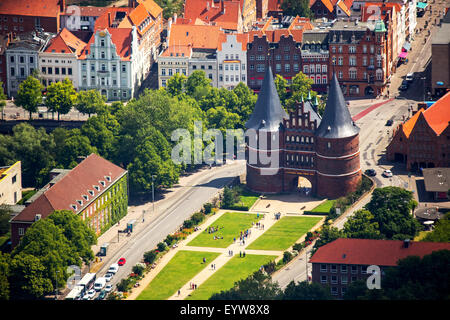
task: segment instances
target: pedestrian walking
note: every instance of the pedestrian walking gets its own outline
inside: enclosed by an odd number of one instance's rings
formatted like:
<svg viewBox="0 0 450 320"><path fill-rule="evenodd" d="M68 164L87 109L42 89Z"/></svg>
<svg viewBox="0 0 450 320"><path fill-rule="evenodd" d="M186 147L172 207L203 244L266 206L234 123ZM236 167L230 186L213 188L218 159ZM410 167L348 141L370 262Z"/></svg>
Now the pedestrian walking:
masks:
<svg viewBox="0 0 450 320"><path fill-rule="evenodd" d="M240 257L242 257L242 252L240 250Z"/></svg>
<svg viewBox="0 0 450 320"><path fill-rule="evenodd" d="M245 257L245 250L243 253L243 257Z"/></svg>
<svg viewBox="0 0 450 320"><path fill-rule="evenodd" d="M207 258L203 257L203 263L207 262L206 261L206 259Z"/></svg>
<svg viewBox="0 0 450 320"><path fill-rule="evenodd" d="M178 296L180 296L180 290L178 290Z"/></svg>

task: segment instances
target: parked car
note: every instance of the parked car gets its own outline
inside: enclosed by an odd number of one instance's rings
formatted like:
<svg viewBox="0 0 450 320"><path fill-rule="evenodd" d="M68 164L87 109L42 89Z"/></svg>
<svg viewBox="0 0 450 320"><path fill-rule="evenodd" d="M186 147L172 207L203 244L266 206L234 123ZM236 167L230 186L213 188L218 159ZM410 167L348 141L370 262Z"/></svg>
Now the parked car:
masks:
<svg viewBox="0 0 450 320"><path fill-rule="evenodd" d="M407 90L409 87L409 83L407 82L409 81L403 80L401 86L400 85L399 90Z"/></svg>
<svg viewBox="0 0 450 320"><path fill-rule="evenodd" d="M376 176L376 171L373 169L367 169L366 171L365 169L365 174L369 176Z"/></svg>
<svg viewBox="0 0 450 320"><path fill-rule="evenodd" d="M405 78L406 81L410 82L410 83L414 81L414 74L412 73L408 73Z"/></svg>
<svg viewBox="0 0 450 320"><path fill-rule="evenodd" d="M99 295L96 299L99 300L103 300L106 296L106 291L104 290L102 290Z"/></svg>
<svg viewBox="0 0 450 320"><path fill-rule="evenodd" d="M111 284L108 284L106 285L104 290L108 293L112 291L112 287L113 288Z"/></svg>
<svg viewBox="0 0 450 320"><path fill-rule="evenodd" d="M91 289L83 296L83 300L92 300L94 297L96 293L97 292L93 289Z"/></svg>
<svg viewBox="0 0 450 320"><path fill-rule="evenodd" d="M389 169L383 171L383 176L386 177L391 177L393 176L393 172L392 174L391 170L387 170Z"/></svg>
<svg viewBox="0 0 450 320"><path fill-rule="evenodd" d="M99 291L103 289L106 284L106 279L103 277L98 278L96 281L95 280L94 287L95 291Z"/></svg>
<svg viewBox="0 0 450 320"><path fill-rule="evenodd" d="M106 273L104 277L106 281L106 282L110 282L112 278L114 275L113 273Z"/></svg>
<svg viewBox="0 0 450 320"><path fill-rule="evenodd" d="M118 265L121 266L122 266L126 263L126 259L124 258L120 258L118 262Z"/></svg>
<svg viewBox="0 0 450 320"><path fill-rule="evenodd" d="M116 274L119 268L119 265L116 263L115 263L111 265L107 272L108 273Z"/></svg>
<svg viewBox="0 0 450 320"><path fill-rule="evenodd" d="M387 119L386 126L392 126L393 122L392 118L391 120L390 118L388 121Z"/></svg>

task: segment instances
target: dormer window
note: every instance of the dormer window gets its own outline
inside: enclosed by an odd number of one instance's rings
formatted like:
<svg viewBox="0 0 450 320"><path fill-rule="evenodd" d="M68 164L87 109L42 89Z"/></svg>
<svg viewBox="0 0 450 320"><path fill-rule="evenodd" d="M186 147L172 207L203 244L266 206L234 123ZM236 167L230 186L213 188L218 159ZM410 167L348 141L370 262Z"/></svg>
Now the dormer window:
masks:
<svg viewBox="0 0 450 320"><path fill-rule="evenodd" d="M94 184L94 189L97 189L95 190L100 191L100 187L95 185Z"/></svg>
<svg viewBox="0 0 450 320"><path fill-rule="evenodd" d="M105 181L99 181L102 186L105 187L106 184Z"/></svg>
<svg viewBox="0 0 450 320"><path fill-rule="evenodd" d="M77 202L81 207L83 205L83 201L81 200L77 200Z"/></svg>
<svg viewBox="0 0 450 320"><path fill-rule="evenodd" d="M87 195L82 195L82 196L87 202L89 199Z"/></svg>
<svg viewBox="0 0 450 320"><path fill-rule="evenodd" d="M109 176L105 176L105 179L109 182L111 182L111 177Z"/></svg>
<svg viewBox="0 0 450 320"><path fill-rule="evenodd" d="M88 190L89 194L92 196L94 196L94 191L92 190Z"/></svg>
<svg viewBox="0 0 450 320"><path fill-rule="evenodd" d="M76 211L77 209L77 205L72 204L70 207L72 207L70 208Z"/></svg>

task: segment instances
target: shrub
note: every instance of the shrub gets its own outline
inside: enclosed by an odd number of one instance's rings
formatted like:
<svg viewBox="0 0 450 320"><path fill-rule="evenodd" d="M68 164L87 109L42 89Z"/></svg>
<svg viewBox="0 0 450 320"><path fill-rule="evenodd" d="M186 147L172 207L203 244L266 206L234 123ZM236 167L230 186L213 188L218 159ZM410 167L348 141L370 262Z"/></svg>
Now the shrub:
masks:
<svg viewBox="0 0 450 320"><path fill-rule="evenodd" d="M208 203L204 204L204 213L207 215L211 213L213 208L213 205L211 203Z"/></svg>
<svg viewBox="0 0 450 320"><path fill-rule="evenodd" d="M292 260L293 256L291 252L287 251L286 250L283 254L283 263L285 264Z"/></svg>
<svg viewBox="0 0 450 320"><path fill-rule="evenodd" d="M131 288L132 284L132 280L128 278L123 278L117 285L117 287L118 291L125 292L127 291Z"/></svg>
<svg viewBox="0 0 450 320"><path fill-rule="evenodd" d="M164 241L169 247L176 239L174 235L170 235L169 233Z"/></svg>
<svg viewBox="0 0 450 320"><path fill-rule="evenodd" d="M188 228L188 229L193 227L194 226L194 222L193 221L189 219L190 220L185 220L183 223L183 228Z"/></svg>
<svg viewBox="0 0 450 320"><path fill-rule="evenodd" d="M161 242L157 244L157 248L159 252L163 252L165 250L166 246L167 245L163 242Z"/></svg>
<svg viewBox="0 0 450 320"><path fill-rule="evenodd" d="M204 219L204 214L200 212L196 212L196 214L195 212L191 218L191 221L196 225L203 221Z"/></svg>
<svg viewBox="0 0 450 320"><path fill-rule="evenodd" d="M144 272L145 268L143 266L139 265L135 265L134 267L133 265L132 272L135 274L139 276L142 276Z"/></svg>
<svg viewBox="0 0 450 320"><path fill-rule="evenodd" d="M276 269L276 265L274 261L270 261L270 262L263 266L265 271L269 274L272 274Z"/></svg>
<svg viewBox="0 0 450 320"><path fill-rule="evenodd" d="M293 246L293 250L300 251L303 249L303 244L301 243L295 243Z"/></svg>
<svg viewBox="0 0 450 320"><path fill-rule="evenodd" d="M151 264L152 263L156 260L157 254L156 252L152 250L153 251L148 251L144 253L144 262Z"/></svg>

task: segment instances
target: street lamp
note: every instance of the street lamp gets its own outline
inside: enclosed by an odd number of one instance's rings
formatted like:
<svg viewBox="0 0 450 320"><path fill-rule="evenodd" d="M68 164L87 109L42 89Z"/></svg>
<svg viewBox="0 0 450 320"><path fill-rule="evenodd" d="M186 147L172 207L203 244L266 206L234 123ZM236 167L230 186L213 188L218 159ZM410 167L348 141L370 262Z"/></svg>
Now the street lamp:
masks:
<svg viewBox="0 0 450 320"><path fill-rule="evenodd" d="M423 91L423 100L425 103L425 83L426 77L422 77L419 79L423 80L423 89L422 87Z"/></svg>
<svg viewBox="0 0 450 320"><path fill-rule="evenodd" d="M152 202L153 210L153 214L155 213L154 200L154 180L156 177L156 175L152 175Z"/></svg>

